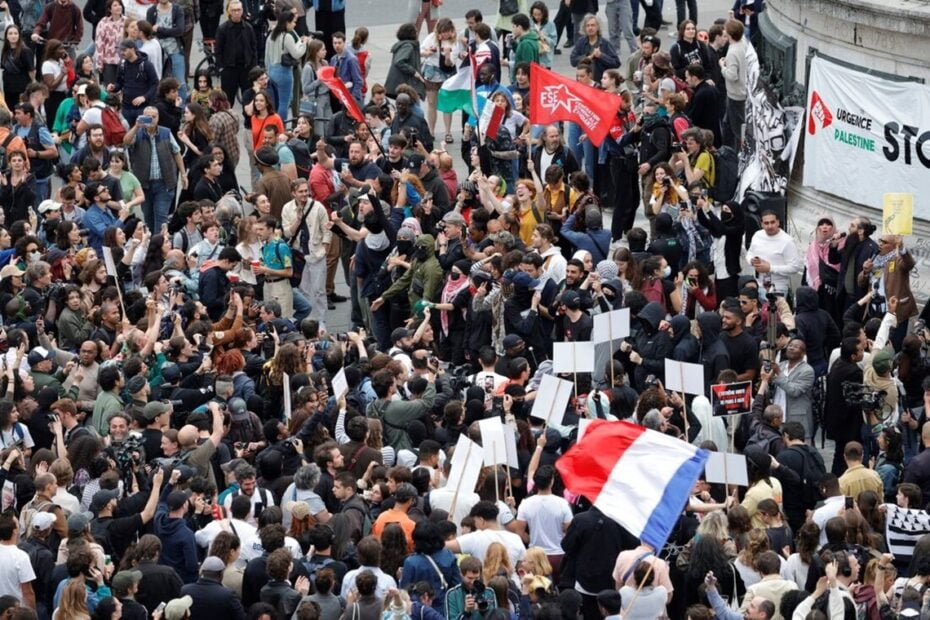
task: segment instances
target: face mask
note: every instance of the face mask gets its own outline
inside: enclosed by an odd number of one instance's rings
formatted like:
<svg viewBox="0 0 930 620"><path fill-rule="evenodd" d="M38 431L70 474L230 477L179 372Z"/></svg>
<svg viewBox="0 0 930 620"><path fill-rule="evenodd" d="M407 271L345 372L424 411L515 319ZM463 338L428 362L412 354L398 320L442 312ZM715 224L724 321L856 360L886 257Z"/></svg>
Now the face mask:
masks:
<svg viewBox="0 0 930 620"><path fill-rule="evenodd" d="M663 270L662 273L662 278L666 278L670 277L671 273L671 267L668 265L666 265Z"/></svg>
<svg viewBox="0 0 930 620"><path fill-rule="evenodd" d="M29 255L29 261L35 263L33 262L37 262L42 259L41 258L41 252L35 251L36 252L31 252Z"/></svg>
<svg viewBox="0 0 930 620"><path fill-rule="evenodd" d="M643 114L642 118L643 122L644 125L648 125L650 123L656 118L656 114Z"/></svg>
<svg viewBox="0 0 930 620"><path fill-rule="evenodd" d="M428 258L429 254L429 249L420 247L415 250L414 257L419 260L424 260Z"/></svg>
<svg viewBox="0 0 930 620"><path fill-rule="evenodd" d="M413 249L413 243L410 241L397 241L397 247L398 253L406 256L410 254Z"/></svg>
<svg viewBox="0 0 930 620"><path fill-rule="evenodd" d="M453 272L454 273L450 273L450 280L455 281L459 280L462 274Z"/></svg>
<svg viewBox="0 0 930 620"><path fill-rule="evenodd" d="M721 217L723 221L727 221L732 220L733 216L732 212L724 211L721 212Z"/></svg>

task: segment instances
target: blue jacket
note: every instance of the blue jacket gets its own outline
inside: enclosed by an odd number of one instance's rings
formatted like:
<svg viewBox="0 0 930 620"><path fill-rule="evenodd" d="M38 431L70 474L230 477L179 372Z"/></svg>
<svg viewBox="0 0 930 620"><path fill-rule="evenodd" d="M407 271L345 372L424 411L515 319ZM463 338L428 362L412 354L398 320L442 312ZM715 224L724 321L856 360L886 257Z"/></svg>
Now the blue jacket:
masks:
<svg viewBox="0 0 930 620"><path fill-rule="evenodd" d="M89 245L94 248L98 256L102 256L102 248L104 234L107 228L120 225L120 220L108 209L102 209L97 205L93 203L86 211L83 222L84 227L89 230L88 239Z"/></svg>
<svg viewBox="0 0 930 620"><path fill-rule="evenodd" d="M161 494L154 519L154 532L162 542L161 564L174 568L185 584L193 583L197 580L199 564L197 550L197 546L194 535L183 518L170 518L166 501L169 493L173 490L172 485L167 484Z"/></svg>
<svg viewBox="0 0 930 620"><path fill-rule="evenodd" d="M330 5L330 12L345 11L345 0L313 0L312 3L314 11L321 11L321 4L325 9L326 5Z"/></svg>
<svg viewBox="0 0 930 620"><path fill-rule="evenodd" d="M420 581L426 581L432 585L435 593L432 606L436 610L444 610L445 598L445 592L461 583L461 575L454 555L448 549L443 549L430 556L438 567L445 581L444 585L433 565L425 555L419 553L408 556L404 561L401 580L399 586L406 589L408 585L415 584Z"/></svg>
<svg viewBox="0 0 930 620"><path fill-rule="evenodd" d="M132 100L141 96L145 98L147 105L154 101L157 93L157 88L159 81L154 66L148 60L147 54L137 50L137 60L131 63L125 60L121 63L116 84L118 90L122 92L122 99L125 106L133 107Z"/></svg>
<svg viewBox="0 0 930 620"><path fill-rule="evenodd" d="M349 89L350 94L360 105L362 101L362 87L364 80L357 57L346 47L342 55L333 57L330 62L330 65L336 68L336 75L346 84L353 84Z"/></svg>
<svg viewBox="0 0 930 620"><path fill-rule="evenodd" d="M577 232L572 229L576 214L574 213L563 223L559 234L570 242L576 249L585 250L591 253L594 265L608 257L611 240L611 234L610 230L589 230L585 232Z"/></svg>
<svg viewBox="0 0 930 620"><path fill-rule="evenodd" d="M206 308L211 321L218 321L226 310L226 297L230 284L225 272L217 265L200 274L198 285L199 298Z"/></svg>

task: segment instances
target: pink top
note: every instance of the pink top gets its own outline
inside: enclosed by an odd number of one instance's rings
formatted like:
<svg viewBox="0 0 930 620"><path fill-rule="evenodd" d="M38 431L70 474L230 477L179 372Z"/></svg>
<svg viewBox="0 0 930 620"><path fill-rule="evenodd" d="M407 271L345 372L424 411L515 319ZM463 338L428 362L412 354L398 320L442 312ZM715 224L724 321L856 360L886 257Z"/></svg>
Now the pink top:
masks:
<svg viewBox="0 0 930 620"><path fill-rule="evenodd" d="M119 46L124 34L125 22L124 18L116 19L109 16L102 18L97 27L95 41L96 50L95 55L95 63L99 69L106 64L115 65L119 64L121 58Z"/></svg>

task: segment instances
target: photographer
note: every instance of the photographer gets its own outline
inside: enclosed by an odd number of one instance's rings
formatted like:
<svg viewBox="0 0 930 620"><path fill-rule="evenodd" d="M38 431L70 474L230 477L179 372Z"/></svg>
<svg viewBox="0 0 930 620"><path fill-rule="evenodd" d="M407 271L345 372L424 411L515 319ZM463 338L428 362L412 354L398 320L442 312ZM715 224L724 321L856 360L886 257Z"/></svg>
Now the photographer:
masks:
<svg viewBox="0 0 930 620"><path fill-rule="evenodd" d="M659 163L654 170L654 181L652 185L649 201L649 213L653 218L661 213L667 213L674 218L678 216L679 208L679 203L687 201L689 197L686 186L679 182L671 166L666 163Z"/></svg>
<svg viewBox="0 0 930 620"><path fill-rule="evenodd" d="M487 611L496 607L496 599L493 591L481 581L482 562L474 556L466 556L459 564L462 577L462 583L448 590L445 597L445 617L449 620L480 620Z"/></svg>

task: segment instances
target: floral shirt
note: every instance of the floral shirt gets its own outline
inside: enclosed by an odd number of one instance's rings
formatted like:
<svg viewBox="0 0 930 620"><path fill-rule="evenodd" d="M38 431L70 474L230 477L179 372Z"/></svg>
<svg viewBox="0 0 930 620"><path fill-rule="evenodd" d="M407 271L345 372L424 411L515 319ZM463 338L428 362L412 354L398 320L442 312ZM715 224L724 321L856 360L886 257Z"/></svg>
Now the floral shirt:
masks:
<svg viewBox="0 0 930 620"><path fill-rule="evenodd" d="M95 40L96 49L95 58L95 63L97 67L102 67L105 65L119 65L121 58L119 46L122 39L124 30L124 19L117 19L107 16L98 23Z"/></svg>

